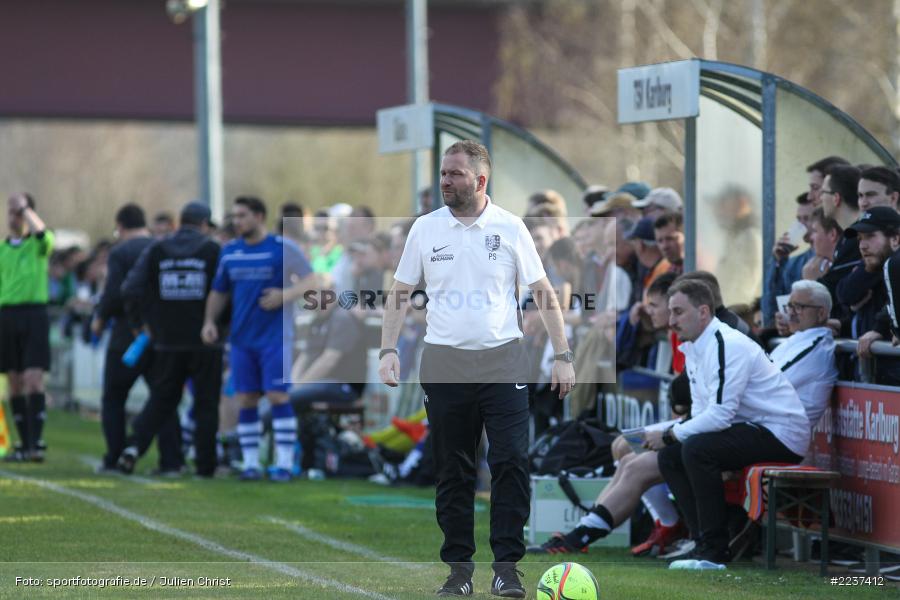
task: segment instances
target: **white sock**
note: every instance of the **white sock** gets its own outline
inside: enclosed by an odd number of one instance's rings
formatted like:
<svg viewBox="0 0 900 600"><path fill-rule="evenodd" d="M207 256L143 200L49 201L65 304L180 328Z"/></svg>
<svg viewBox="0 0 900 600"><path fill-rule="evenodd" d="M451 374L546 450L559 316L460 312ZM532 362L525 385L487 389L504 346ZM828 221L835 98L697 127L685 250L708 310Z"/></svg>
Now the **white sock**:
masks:
<svg viewBox="0 0 900 600"><path fill-rule="evenodd" d="M241 420L238 424L237 429L243 460L243 469L260 469L259 446L262 429L262 423L257 419L251 419L254 415L249 412L241 415ZM256 413L255 408L252 413Z"/></svg>
<svg viewBox="0 0 900 600"><path fill-rule="evenodd" d="M593 512L589 512L579 520L578 525L598 529L603 529L610 532L613 528L600 516Z"/></svg>
<svg viewBox="0 0 900 600"><path fill-rule="evenodd" d="M294 460L294 446L292 442L291 444L276 444L275 451L275 466L281 469L290 470L292 469Z"/></svg>
<svg viewBox="0 0 900 600"><path fill-rule="evenodd" d="M295 446L297 439L297 420L291 403L273 405L271 410L272 418L273 440L275 447L275 467L282 469L291 470L294 462Z"/></svg>
<svg viewBox="0 0 900 600"><path fill-rule="evenodd" d="M675 525L679 520L679 516L675 507L669 497L669 491L666 483L660 483L652 487L643 494L641 498L643 503L649 512L654 521L659 521L662 526L670 527Z"/></svg>

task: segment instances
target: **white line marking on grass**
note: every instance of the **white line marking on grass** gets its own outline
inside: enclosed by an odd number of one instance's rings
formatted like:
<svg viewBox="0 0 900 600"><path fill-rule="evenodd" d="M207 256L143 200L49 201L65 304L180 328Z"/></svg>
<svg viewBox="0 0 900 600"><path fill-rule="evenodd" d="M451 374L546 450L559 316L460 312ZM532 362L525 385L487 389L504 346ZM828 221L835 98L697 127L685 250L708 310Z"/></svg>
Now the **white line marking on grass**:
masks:
<svg viewBox="0 0 900 600"><path fill-rule="evenodd" d="M293 522L268 515L265 520L269 522L286 528L302 537L331 547L339 550L358 555L377 562L394 563L405 568L416 569L422 569L423 565L416 563L410 563L401 559L381 554L363 546L339 540L319 533Z"/></svg>
<svg viewBox="0 0 900 600"><path fill-rule="evenodd" d="M123 473L115 472L110 472L97 475L111 475L123 479L146 485L154 485L159 483L158 481L140 476L134 475L127 475ZM93 469L95 469L102 465L102 460L86 455L79 455L79 461Z"/></svg>
<svg viewBox="0 0 900 600"><path fill-rule="evenodd" d="M332 588L345 593L352 593L376 600L395 600L387 596L302 570L285 563L269 560L253 554L230 548L197 535L170 526L140 514L121 507L108 500L72 489L44 480L21 475L0 469L0 476L11 479L26 482L63 495L75 498L130 521L135 522L148 529L191 543L204 549L240 561L244 561L293 577L303 579L317 585Z"/></svg>

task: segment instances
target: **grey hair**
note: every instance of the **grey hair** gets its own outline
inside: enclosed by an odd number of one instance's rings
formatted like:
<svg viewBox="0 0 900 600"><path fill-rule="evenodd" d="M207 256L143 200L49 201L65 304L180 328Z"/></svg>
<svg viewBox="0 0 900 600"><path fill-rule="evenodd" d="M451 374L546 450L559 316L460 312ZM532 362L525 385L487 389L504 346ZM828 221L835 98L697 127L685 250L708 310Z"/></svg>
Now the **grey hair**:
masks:
<svg viewBox="0 0 900 600"><path fill-rule="evenodd" d="M801 279L793 283L791 287L791 292L800 291L809 291L813 302L826 309L826 313L830 315L832 308L832 297L827 287L817 281L811 280L805 280Z"/></svg>

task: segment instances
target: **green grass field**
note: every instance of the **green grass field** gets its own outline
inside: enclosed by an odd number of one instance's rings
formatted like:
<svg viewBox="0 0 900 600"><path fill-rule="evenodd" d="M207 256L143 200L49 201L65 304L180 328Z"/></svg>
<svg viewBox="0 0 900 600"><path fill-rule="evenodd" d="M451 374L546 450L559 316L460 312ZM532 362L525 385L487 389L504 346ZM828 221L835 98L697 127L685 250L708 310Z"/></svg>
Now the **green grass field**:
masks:
<svg viewBox="0 0 900 600"><path fill-rule="evenodd" d="M360 481L300 481L285 485L218 480L131 478L94 474L88 462L101 456L102 442L99 423L59 411L51 413L45 437L50 445L48 461L41 465L0 464L0 598L180 598L407 599L430 598L447 573L437 560L441 536L434 519L432 490L386 488ZM668 572L663 561L631 558L626 550L598 549L574 558L595 572L605 599L716 600L859 598L899 597L897 588L836 588L807 570L785 569L771 573L751 564L735 565L724 572ZM490 558L487 505L477 515L476 598L490 598ZM557 560L528 556L520 565L532 599L538 576ZM146 578L140 585L98 587L65 585L64 579L76 578ZM40 586L16 584L16 577L39 579ZM145 457L138 470L155 467L155 458Z"/></svg>

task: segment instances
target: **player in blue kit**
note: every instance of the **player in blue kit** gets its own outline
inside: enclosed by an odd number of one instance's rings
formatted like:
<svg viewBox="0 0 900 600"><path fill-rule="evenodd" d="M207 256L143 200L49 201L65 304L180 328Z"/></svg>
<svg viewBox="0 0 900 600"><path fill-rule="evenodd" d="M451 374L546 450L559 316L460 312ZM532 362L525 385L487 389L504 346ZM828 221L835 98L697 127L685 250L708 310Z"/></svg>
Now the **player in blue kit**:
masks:
<svg viewBox="0 0 900 600"><path fill-rule="evenodd" d="M310 265L299 248L293 242L269 233L265 227L266 207L262 201L253 197L239 197L234 201L232 220L239 237L222 248L215 278L207 302L202 336L205 343L214 344L220 336L215 321L230 299L232 307L230 342L231 346L230 362L239 406L238 435L243 457L242 480L257 480L261 478L259 446L262 429L258 411L258 401L264 393L271 404L275 451L275 466L268 475L272 481L290 481L297 433L296 418L287 394L293 337L293 302L315 281Z"/></svg>

